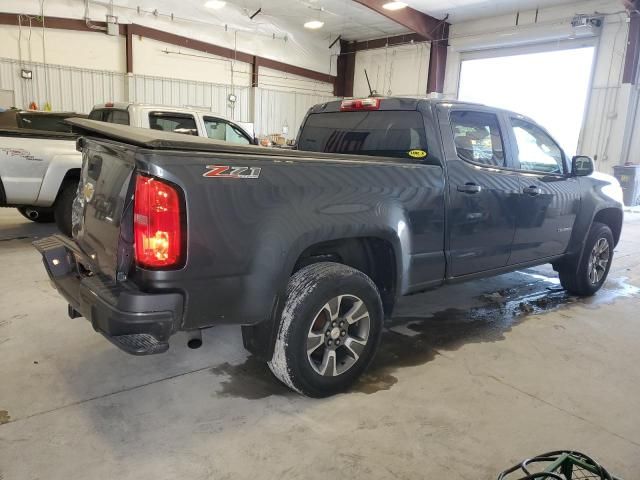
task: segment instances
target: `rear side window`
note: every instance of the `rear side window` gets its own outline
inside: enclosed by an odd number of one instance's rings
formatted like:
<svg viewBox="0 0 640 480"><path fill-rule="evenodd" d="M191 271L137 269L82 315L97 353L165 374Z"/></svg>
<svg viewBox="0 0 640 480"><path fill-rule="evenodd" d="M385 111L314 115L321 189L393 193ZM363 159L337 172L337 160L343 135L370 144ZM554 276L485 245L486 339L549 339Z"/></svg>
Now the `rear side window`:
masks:
<svg viewBox="0 0 640 480"><path fill-rule="evenodd" d="M467 161L494 166L505 166L505 159L502 134L500 130L498 118L495 114L473 111L461 111L457 110L450 113L450 119L453 132L456 151L459 157Z"/></svg>
<svg viewBox="0 0 640 480"><path fill-rule="evenodd" d="M151 129L198 136L198 132L195 118L191 115L166 112L151 112L149 115L149 124Z"/></svg>
<svg viewBox="0 0 640 480"><path fill-rule="evenodd" d="M418 111L368 111L366 112L342 112L311 114L304 125L300 137L298 149L307 151L352 154L393 157L409 159L418 159L426 157L428 152L423 117Z"/></svg>
<svg viewBox="0 0 640 480"><path fill-rule="evenodd" d="M110 123L125 125L129 125L129 114L127 110L112 109L110 108L108 109L100 109L94 110L90 113L88 118L92 120L102 121Z"/></svg>
<svg viewBox="0 0 640 480"><path fill-rule="evenodd" d="M90 113L88 117L90 120L103 121L104 115L104 110L102 109L95 109L90 112Z"/></svg>
<svg viewBox="0 0 640 480"><path fill-rule="evenodd" d="M124 110L117 110L114 109L105 111L105 117L104 121L111 123L125 125L129 125L129 115L128 111Z"/></svg>

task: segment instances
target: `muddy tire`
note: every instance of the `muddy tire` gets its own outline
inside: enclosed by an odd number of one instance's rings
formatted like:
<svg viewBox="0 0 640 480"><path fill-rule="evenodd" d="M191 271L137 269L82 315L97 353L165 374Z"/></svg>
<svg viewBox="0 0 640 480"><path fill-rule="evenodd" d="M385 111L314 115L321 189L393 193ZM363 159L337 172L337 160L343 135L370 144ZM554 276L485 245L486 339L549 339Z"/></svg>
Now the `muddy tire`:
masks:
<svg viewBox="0 0 640 480"><path fill-rule="evenodd" d="M54 211L50 208L34 207L18 207L17 210L27 219L36 223L50 223L55 221Z"/></svg>
<svg viewBox="0 0 640 480"><path fill-rule="evenodd" d="M74 179L66 179L63 183L60 191L54 205L55 220L58 228L62 233L70 237L72 236L72 211L73 203L77 193L78 185L78 180Z"/></svg>
<svg viewBox="0 0 640 480"><path fill-rule="evenodd" d="M307 266L293 275L288 284L285 303L279 323L273 356L267 364L277 378L292 389L304 395L317 398L329 396L343 391L350 387L366 369L372 360L380 341L383 322L383 309L378 290L372 280L360 271L341 264L325 262Z"/></svg>
<svg viewBox="0 0 640 480"><path fill-rule="evenodd" d="M559 275L562 287L573 295L584 297L592 296L600 289L606 280L610 269L613 257L614 241L610 228L605 224L594 222L588 234L583 253L579 261L572 262L559 268Z"/></svg>

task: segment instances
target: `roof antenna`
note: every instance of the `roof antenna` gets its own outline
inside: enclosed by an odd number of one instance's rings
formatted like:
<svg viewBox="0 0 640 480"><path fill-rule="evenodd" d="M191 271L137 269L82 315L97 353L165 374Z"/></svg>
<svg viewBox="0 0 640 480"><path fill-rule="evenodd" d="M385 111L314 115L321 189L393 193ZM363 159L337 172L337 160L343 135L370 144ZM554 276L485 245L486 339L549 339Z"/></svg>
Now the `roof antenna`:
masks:
<svg viewBox="0 0 640 480"><path fill-rule="evenodd" d="M376 91L372 89L368 75L367 71L365 68L364 71L370 94L370 97L374 97L378 95Z"/></svg>

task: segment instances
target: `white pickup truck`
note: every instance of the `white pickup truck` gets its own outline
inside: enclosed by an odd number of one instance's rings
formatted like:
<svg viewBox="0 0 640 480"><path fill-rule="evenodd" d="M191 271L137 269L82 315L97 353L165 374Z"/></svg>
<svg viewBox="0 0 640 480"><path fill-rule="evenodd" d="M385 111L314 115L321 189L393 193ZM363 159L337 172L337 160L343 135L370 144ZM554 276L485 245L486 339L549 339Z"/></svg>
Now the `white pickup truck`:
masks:
<svg viewBox="0 0 640 480"><path fill-rule="evenodd" d="M0 124L0 206L15 207L26 217L35 222L50 222L55 220L60 230L69 236L71 231L71 209L76 194L81 165L81 154L76 151L76 136L72 133L37 130L22 128L3 128ZM114 123L200 136L238 144L257 144L253 131L253 124L234 122L213 113L199 111L193 109L130 103L108 103L95 106L89 115L90 119Z"/></svg>

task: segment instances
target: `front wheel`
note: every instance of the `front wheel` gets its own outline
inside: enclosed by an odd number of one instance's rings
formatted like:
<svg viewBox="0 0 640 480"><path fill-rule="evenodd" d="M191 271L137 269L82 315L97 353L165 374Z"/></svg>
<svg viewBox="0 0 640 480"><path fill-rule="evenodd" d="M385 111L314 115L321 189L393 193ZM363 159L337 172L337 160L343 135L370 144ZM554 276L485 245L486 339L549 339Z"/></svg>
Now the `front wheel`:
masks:
<svg viewBox="0 0 640 480"><path fill-rule="evenodd" d="M317 398L329 396L344 391L353 384L369 365L373 358L381 337L383 320L383 308L377 288L371 279L359 270L341 264L324 262L310 265L295 273L289 281L284 308L281 316L273 355L268 364L274 375L285 384L301 394Z"/></svg>
<svg viewBox="0 0 640 480"><path fill-rule="evenodd" d="M561 284L568 292L578 296L588 297L594 295L603 285L608 275L611 265L613 256L614 242L611 230L607 225L595 222L592 226L587 237L583 254L579 262L573 262L560 268L559 273Z"/></svg>

